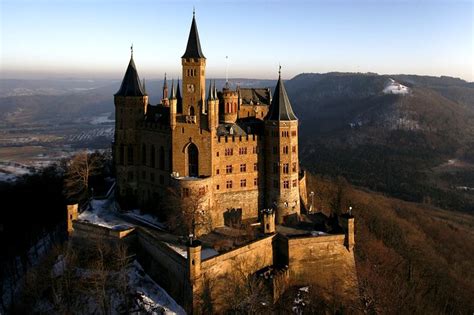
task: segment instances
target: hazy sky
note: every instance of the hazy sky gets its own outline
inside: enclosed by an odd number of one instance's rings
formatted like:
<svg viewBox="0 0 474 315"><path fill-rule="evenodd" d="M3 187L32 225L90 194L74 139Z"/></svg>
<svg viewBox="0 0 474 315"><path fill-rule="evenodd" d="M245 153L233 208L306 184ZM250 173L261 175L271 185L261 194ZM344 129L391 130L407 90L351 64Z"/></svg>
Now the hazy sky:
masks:
<svg viewBox="0 0 474 315"><path fill-rule="evenodd" d="M54 76L109 77L121 78L129 61L131 42L134 46L134 57L140 76L148 78L162 78L164 71L175 78L180 72L180 58L185 49L194 5L203 51L207 59L207 77L224 77L227 57L229 77L276 78L278 63L282 63L283 77L288 78L302 72L326 72L335 71L448 75L474 81L474 1L294 1L176 1L66 0L62 1L28 0L0 0L1 20L1 77Z"/></svg>

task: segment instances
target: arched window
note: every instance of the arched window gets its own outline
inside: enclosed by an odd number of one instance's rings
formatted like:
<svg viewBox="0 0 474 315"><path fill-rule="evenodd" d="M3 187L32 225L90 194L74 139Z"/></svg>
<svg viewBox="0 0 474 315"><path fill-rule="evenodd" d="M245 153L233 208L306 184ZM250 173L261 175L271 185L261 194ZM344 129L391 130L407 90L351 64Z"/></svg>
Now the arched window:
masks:
<svg viewBox="0 0 474 315"><path fill-rule="evenodd" d="M146 144L142 144L142 165L145 166L146 164Z"/></svg>
<svg viewBox="0 0 474 315"><path fill-rule="evenodd" d="M190 106L189 109L189 114L190 116L194 116L195 115L195 111L193 106Z"/></svg>
<svg viewBox="0 0 474 315"><path fill-rule="evenodd" d="M199 176L198 175L198 150L196 145L192 143L188 146L187 150L188 164L188 176L195 177Z"/></svg>
<svg viewBox="0 0 474 315"><path fill-rule="evenodd" d="M154 168L155 166L155 149L154 145L151 145L150 150L150 166Z"/></svg>
<svg viewBox="0 0 474 315"><path fill-rule="evenodd" d="M161 146L159 150L159 168L160 170L164 170L165 166L165 152L163 146Z"/></svg>

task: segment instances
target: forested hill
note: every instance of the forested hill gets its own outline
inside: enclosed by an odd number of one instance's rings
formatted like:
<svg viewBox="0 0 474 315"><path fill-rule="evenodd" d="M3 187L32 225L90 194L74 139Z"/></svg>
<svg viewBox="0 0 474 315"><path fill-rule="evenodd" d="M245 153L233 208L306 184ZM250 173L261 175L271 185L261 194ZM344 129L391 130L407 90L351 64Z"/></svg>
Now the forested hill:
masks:
<svg viewBox="0 0 474 315"><path fill-rule="evenodd" d="M385 192L406 200L430 202L445 208L470 212L474 211L474 165L474 85L456 78L406 75L389 75L341 73L301 74L286 82L287 89L295 111L300 120L300 159L305 167L316 173L334 176L344 176L354 184Z"/></svg>

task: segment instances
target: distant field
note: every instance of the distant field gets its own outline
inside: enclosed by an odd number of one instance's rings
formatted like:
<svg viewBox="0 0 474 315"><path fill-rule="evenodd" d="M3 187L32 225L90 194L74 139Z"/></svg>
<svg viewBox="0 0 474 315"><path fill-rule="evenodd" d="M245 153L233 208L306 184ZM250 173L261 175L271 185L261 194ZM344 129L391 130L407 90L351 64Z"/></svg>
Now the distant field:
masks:
<svg viewBox="0 0 474 315"><path fill-rule="evenodd" d="M9 161L27 165L31 165L46 164L53 160L69 155L71 151L64 150L59 148L55 150L47 147L41 146L25 146L21 147L0 147L0 162L9 162Z"/></svg>

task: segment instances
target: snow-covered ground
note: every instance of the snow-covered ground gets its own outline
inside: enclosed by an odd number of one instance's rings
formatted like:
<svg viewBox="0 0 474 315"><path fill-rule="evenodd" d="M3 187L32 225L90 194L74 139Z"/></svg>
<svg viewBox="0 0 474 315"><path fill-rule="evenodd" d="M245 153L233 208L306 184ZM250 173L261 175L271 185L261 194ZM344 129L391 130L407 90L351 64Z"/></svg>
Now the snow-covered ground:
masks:
<svg viewBox="0 0 474 315"><path fill-rule="evenodd" d="M114 204L113 194L111 194L109 198L100 200L92 199L90 205L88 209L79 214L78 218L79 220L95 224L101 226L109 228L121 228L127 225L133 227L129 224L122 220L117 216L115 211Z"/></svg>
<svg viewBox="0 0 474 315"><path fill-rule="evenodd" d="M165 242L164 242L166 245L185 258L187 258L187 251L186 246L178 244L173 244ZM201 253L201 260L204 260L211 257L218 255L219 253L215 250L211 248L202 248Z"/></svg>
<svg viewBox="0 0 474 315"><path fill-rule="evenodd" d="M408 94L410 90L409 89L409 88L401 84L390 78L389 80L390 80L386 86L383 91L383 93L388 94Z"/></svg>
<svg viewBox="0 0 474 315"><path fill-rule="evenodd" d="M18 163L8 162L0 162L0 181L14 181L19 177L28 174L30 174L32 170L26 166Z"/></svg>

